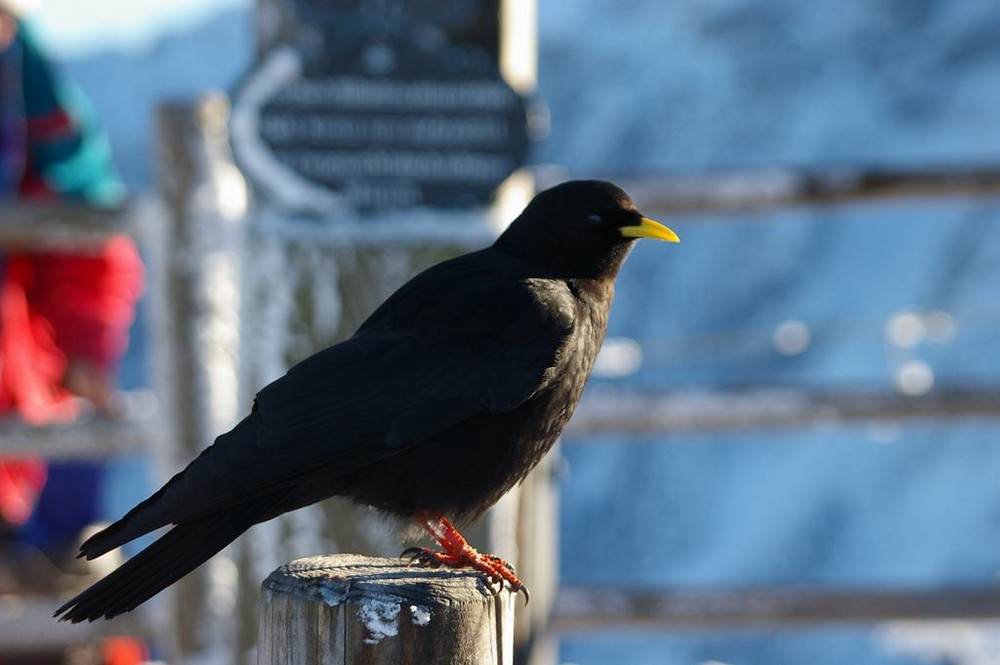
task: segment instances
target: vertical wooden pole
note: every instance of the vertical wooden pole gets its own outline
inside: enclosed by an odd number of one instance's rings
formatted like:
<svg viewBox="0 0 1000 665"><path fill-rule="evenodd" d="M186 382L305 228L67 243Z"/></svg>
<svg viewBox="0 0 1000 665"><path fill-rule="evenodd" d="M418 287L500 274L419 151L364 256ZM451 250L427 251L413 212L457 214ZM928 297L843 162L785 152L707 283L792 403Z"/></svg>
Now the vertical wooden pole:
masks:
<svg viewBox="0 0 1000 665"><path fill-rule="evenodd" d="M160 311L155 314L167 338L158 373L175 457L170 464L174 472L211 442L216 434L233 426L239 411L236 399L239 328L239 258L246 207L245 183L230 161L227 134L228 102L221 96L210 96L198 101L163 105L158 111L159 185L167 216L157 258L161 293L157 299ZM179 660L208 648L216 633L210 620L211 566L204 566L178 583L175 594L174 633Z"/></svg>
<svg viewBox="0 0 1000 665"><path fill-rule="evenodd" d="M263 583L258 665L510 665L513 661L513 616L515 599L509 590L490 588L481 575L469 570L434 569L410 566L398 558L372 558L349 554L296 560L274 571Z"/></svg>
<svg viewBox="0 0 1000 665"><path fill-rule="evenodd" d="M558 661L558 638L548 629L559 581L559 490L556 470L560 464L560 454L558 445L532 472L521 485L519 494L517 534L518 544L517 571L520 578L525 581L531 593L531 603L518 613L515 631L515 665L555 665Z"/></svg>

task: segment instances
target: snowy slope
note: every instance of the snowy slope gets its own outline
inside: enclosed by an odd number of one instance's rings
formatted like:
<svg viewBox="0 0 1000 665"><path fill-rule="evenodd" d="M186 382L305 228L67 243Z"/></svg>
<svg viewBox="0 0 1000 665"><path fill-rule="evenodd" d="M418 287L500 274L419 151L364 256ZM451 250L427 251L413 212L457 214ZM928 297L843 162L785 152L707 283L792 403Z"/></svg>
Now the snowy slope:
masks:
<svg viewBox="0 0 1000 665"><path fill-rule="evenodd" d="M989 0L903 0L888 2L857 0L802 2L794 0L629 0L580 0L576 2L540 2L540 93L552 108L553 132L537 157L583 171L642 173L741 164L891 163L993 160L1000 149L996 111L1000 96L1000 39L1000 7Z"/></svg>

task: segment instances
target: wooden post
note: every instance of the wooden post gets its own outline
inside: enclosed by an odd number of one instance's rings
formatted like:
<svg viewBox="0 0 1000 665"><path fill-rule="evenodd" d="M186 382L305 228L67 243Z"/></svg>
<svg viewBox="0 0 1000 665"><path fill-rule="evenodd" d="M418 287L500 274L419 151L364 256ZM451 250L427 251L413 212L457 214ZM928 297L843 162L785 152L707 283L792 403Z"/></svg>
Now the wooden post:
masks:
<svg viewBox="0 0 1000 665"><path fill-rule="evenodd" d="M513 661L513 616L515 599L506 587L497 593L478 572L410 566L400 558L376 558L353 555L337 555L296 560L277 569L263 583L258 665L370 665L389 664L510 665Z"/></svg>
<svg viewBox="0 0 1000 665"><path fill-rule="evenodd" d="M164 104L158 110L158 141L161 166L159 187L167 217L151 257L151 298L156 324L153 333L162 336L156 372L167 415L165 425L174 455L168 466L175 471L211 443L215 435L232 427L243 410L237 400L239 337L240 254L243 242L247 194L244 181L231 162L227 139L228 102L220 95L210 95L196 101ZM226 642L218 625L229 621L230 610L212 606L210 599L220 588L209 571L222 560L222 556L191 574L174 587L174 629L166 632L174 640L173 660L184 660Z"/></svg>

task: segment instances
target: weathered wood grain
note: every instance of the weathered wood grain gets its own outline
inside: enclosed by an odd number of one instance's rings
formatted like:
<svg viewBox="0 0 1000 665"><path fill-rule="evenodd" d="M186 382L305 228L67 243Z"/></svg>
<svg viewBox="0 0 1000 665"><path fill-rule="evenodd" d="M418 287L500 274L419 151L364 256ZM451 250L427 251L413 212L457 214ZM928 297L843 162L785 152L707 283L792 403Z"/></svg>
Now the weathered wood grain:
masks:
<svg viewBox="0 0 1000 665"><path fill-rule="evenodd" d="M403 559L339 555L296 560L277 569L263 583L258 662L262 665L368 665L401 664L508 665L513 662L513 617L514 601L509 590L492 589L481 575L469 570L435 569L409 565Z"/></svg>

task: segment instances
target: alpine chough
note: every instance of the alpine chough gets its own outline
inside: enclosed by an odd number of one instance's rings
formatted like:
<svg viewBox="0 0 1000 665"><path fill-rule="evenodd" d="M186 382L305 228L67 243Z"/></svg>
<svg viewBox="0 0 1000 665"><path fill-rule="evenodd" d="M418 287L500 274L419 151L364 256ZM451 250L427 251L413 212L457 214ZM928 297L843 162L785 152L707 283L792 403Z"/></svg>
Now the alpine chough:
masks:
<svg viewBox="0 0 1000 665"><path fill-rule="evenodd" d="M249 415L212 444L162 488L119 520L83 543L79 554L89 560L164 526L173 527L137 555L59 608L55 615L72 622L113 617L138 606L206 561L254 524L335 495L417 522L438 542L444 552L419 551L418 558L431 563L473 567L519 591L524 587L502 560L473 550L450 523L474 520L524 477L551 447L573 413L603 341L617 273L636 238L678 241L672 230L643 216L621 188L604 181L571 181L539 193L492 246L441 263L422 272L389 297L349 339L305 359L258 393Z"/></svg>

